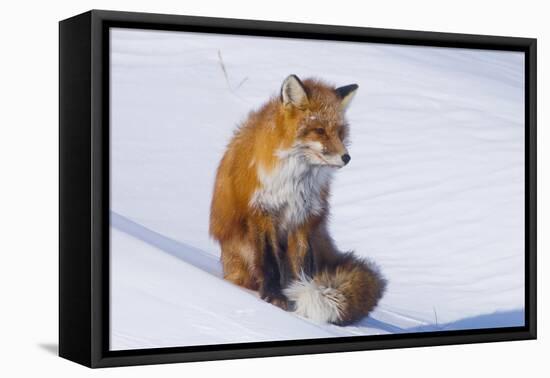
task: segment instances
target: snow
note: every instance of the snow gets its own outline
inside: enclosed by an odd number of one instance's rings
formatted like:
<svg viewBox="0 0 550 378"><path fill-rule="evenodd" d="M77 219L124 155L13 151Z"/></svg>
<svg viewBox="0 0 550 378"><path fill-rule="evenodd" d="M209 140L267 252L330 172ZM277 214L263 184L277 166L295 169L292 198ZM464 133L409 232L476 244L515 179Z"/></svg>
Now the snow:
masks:
<svg viewBox="0 0 550 378"><path fill-rule="evenodd" d="M524 325L524 54L511 52L269 38L120 29L111 29L111 345L112 350L249 342ZM367 318L347 328L314 323L261 301L256 294L222 280L218 246L208 236L209 207L216 167L237 124L278 90L285 77L293 72L302 78L316 76L338 85L358 83L360 87L347 113L351 129L351 163L336 173L331 201L331 232L341 250L352 250L377 262L388 281L388 290L376 310Z"/></svg>

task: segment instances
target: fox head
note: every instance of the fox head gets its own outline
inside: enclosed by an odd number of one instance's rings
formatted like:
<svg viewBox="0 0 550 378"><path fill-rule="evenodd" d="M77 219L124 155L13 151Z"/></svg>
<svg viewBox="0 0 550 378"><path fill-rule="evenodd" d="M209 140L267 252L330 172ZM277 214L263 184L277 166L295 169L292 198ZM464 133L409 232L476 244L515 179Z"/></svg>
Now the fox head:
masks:
<svg viewBox="0 0 550 378"><path fill-rule="evenodd" d="M345 119L345 111L358 88L357 83L336 88L317 80L310 79L302 81L295 75L290 75L284 81L281 88L280 100L285 116L285 124L293 129L294 137L294 144L293 148L301 154L309 164L320 166L342 167L350 162L351 158L347 149L349 128Z"/></svg>

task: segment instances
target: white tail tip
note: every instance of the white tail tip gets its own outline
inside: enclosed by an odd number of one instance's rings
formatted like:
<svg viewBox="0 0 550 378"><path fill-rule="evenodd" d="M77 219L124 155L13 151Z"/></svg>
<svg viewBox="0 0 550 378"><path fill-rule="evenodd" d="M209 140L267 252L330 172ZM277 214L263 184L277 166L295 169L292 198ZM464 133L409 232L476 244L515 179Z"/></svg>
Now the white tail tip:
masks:
<svg viewBox="0 0 550 378"><path fill-rule="evenodd" d="M288 288L284 289L284 293L287 298L295 303L295 313L301 316L308 318L317 323L338 323L342 318L342 313L345 303L345 299L342 293L337 289L320 285L313 280L302 274L298 280L293 282Z"/></svg>

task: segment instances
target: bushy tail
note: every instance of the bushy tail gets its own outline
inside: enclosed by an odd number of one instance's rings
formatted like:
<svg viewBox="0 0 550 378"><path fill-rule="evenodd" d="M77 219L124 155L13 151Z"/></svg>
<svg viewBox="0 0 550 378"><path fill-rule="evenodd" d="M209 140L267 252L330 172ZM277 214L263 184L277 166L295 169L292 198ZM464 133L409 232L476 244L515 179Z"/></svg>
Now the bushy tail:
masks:
<svg viewBox="0 0 550 378"><path fill-rule="evenodd" d="M293 282L283 291L290 301L294 303L296 313L319 323L327 322L342 325L353 323L368 315L371 310L376 306L385 289L386 282L379 272L378 268L373 263L355 256L352 252L342 254L331 264L321 268L312 278L302 275L299 280Z"/></svg>

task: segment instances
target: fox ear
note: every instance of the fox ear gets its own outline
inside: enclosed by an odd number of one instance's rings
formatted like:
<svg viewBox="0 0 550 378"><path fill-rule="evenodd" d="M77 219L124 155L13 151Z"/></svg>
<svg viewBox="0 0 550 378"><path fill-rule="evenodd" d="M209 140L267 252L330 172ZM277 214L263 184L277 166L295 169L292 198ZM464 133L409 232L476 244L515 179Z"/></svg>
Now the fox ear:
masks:
<svg viewBox="0 0 550 378"><path fill-rule="evenodd" d="M294 106L298 108L304 108L309 103L306 90L303 84L300 80L296 75L289 75L284 81L281 88L281 93L280 95L283 105L289 105Z"/></svg>
<svg viewBox="0 0 550 378"><path fill-rule="evenodd" d="M355 94L358 88L358 84L351 84L341 87L335 89L336 93L340 99L341 101L341 106L344 111L347 108Z"/></svg>

